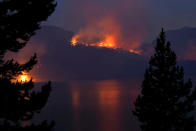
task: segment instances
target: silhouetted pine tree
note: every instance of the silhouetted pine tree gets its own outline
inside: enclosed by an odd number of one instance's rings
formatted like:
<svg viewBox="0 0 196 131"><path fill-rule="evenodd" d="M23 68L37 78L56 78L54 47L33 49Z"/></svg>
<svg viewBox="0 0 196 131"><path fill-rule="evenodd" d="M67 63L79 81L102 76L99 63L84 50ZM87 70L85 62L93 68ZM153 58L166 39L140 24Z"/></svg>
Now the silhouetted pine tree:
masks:
<svg viewBox="0 0 196 131"><path fill-rule="evenodd" d="M138 118L141 123L141 127L142 131L194 131L195 121L193 116L194 115L190 113L194 110L194 103L196 96L196 90L192 86L191 79L186 82L184 80L184 74L183 67L176 66L176 54L171 50L170 46L170 42L166 42L164 30L160 34L160 38L157 39L157 43L155 49L155 53L151 58L149 62L149 66L145 74L145 78L142 84L142 88L141 93L136 100L135 105L135 109L132 113Z"/></svg>
<svg viewBox="0 0 196 131"><path fill-rule="evenodd" d="M54 10L56 6L55 0L1 0L0 3L0 130L3 131L41 131L52 131L54 127L54 123L47 124L46 121L38 125L32 124L26 127L23 127L22 124L24 121L31 120L34 114L39 112L44 107L47 102L51 89L50 82L42 87L41 91L39 92L32 91L34 86L32 80L28 82L22 83L13 81L24 71L30 71L37 62L36 54L28 61L24 64L20 64L12 59L13 60L4 60L5 55L8 51L17 52L24 47L29 40L35 33L36 29L40 29L40 23L48 18Z"/></svg>

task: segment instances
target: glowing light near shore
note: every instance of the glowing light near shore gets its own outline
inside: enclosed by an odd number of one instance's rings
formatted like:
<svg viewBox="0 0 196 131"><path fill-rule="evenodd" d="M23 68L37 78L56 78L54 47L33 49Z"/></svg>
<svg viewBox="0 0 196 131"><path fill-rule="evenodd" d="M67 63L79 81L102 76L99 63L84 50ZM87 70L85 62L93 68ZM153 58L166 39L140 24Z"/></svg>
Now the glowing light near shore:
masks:
<svg viewBox="0 0 196 131"><path fill-rule="evenodd" d="M18 81L23 83L26 82L30 81L30 77L28 73L24 71L23 71L21 75L18 77Z"/></svg>

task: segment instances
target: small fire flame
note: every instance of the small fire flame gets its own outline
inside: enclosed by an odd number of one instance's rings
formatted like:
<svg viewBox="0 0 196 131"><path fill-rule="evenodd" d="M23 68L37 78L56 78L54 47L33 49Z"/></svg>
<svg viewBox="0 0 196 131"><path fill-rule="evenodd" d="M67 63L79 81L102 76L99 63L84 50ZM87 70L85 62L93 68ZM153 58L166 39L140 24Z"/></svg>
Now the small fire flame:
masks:
<svg viewBox="0 0 196 131"><path fill-rule="evenodd" d="M20 76L19 76L17 80L22 83L24 83L30 81L30 77L28 73L25 71L24 70Z"/></svg>
<svg viewBox="0 0 196 131"><path fill-rule="evenodd" d="M76 45L78 42L79 35L75 35L75 37L74 35L71 41L71 43L73 46L77 46Z"/></svg>
<svg viewBox="0 0 196 131"><path fill-rule="evenodd" d="M140 54L141 56L141 50L136 50L130 49L129 52L137 54Z"/></svg>
<svg viewBox="0 0 196 131"><path fill-rule="evenodd" d="M116 48L115 40L113 36L110 35L106 36L106 37L104 41L97 44L97 46L102 47L112 48Z"/></svg>

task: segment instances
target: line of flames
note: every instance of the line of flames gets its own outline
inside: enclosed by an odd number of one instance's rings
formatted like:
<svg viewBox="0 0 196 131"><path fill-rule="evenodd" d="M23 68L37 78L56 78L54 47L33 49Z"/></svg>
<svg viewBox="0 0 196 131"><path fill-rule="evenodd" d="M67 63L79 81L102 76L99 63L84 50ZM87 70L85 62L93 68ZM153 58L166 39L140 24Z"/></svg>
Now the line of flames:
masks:
<svg viewBox="0 0 196 131"><path fill-rule="evenodd" d="M77 46L75 45L81 44L87 46L93 46L102 47L116 49L118 48L115 43L115 41L113 37L114 36L108 36L110 35L106 36L105 40L103 40L103 41L92 44L80 43L78 40L80 36L77 34L73 36L71 40L71 45L73 46ZM139 54L139 55L141 54L141 50L128 49L128 51L132 53Z"/></svg>

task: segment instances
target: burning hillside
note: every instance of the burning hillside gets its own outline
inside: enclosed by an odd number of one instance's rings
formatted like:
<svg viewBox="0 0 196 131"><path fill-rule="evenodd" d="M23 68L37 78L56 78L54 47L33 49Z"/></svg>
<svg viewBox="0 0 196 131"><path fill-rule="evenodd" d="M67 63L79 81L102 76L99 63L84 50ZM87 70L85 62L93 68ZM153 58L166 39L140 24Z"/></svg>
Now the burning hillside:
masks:
<svg viewBox="0 0 196 131"><path fill-rule="evenodd" d="M120 25L115 18L110 16L111 17L105 17L95 21L90 21L85 27L80 29L72 38L71 42L73 46L76 46L78 44L82 44L86 46L91 46L102 47L111 48L115 49L120 48L124 50L130 51L132 53L140 54L141 52L141 50L139 48L140 43L141 43L139 38L129 39L123 36L121 27Z"/></svg>

